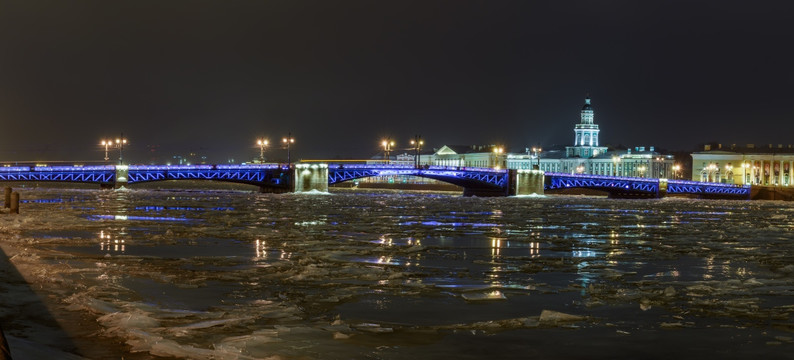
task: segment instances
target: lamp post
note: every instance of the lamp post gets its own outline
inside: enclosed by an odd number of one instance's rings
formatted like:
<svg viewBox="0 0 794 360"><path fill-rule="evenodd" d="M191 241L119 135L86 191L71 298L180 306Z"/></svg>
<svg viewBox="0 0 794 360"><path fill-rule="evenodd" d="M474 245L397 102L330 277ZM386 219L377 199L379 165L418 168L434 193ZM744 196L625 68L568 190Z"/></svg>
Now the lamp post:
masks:
<svg viewBox="0 0 794 360"><path fill-rule="evenodd" d="M288 159L288 167L292 166L291 165L291 155L290 151L291 147L291 144L295 142L295 139L291 136L291 132L288 132L288 136L282 139L282 143L286 145L287 155Z"/></svg>
<svg viewBox="0 0 794 360"><path fill-rule="evenodd" d="M419 135L415 135L414 139L410 141L411 146L412 145L415 152L415 167L419 169L419 165L420 161L419 162L420 151L423 144L423 141Z"/></svg>
<svg viewBox="0 0 794 360"><path fill-rule="evenodd" d="M617 165L621 160L622 159L618 156L616 155L612 157L613 165L613 176L617 176Z"/></svg>
<svg viewBox="0 0 794 360"><path fill-rule="evenodd" d="M101 145L104 146L105 156L104 155L104 160L107 161L109 160L109 154L108 156L109 146L110 148L113 144L113 141L111 140L103 140L105 139L101 140Z"/></svg>
<svg viewBox="0 0 794 360"><path fill-rule="evenodd" d="M678 179L679 177L679 172L681 168L682 167L678 164L674 164L672 168L673 168L674 175L674 179Z"/></svg>
<svg viewBox="0 0 794 360"><path fill-rule="evenodd" d="M260 149L260 163L264 164L265 159L264 158L264 153L265 147L269 146L269 142L267 139L262 138L258 139L256 143L259 147Z"/></svg>
<svg viewBox="0 0 794 360"><path fill-rule="evenodd" d="M582 174L584 171L584 166L582 165L578 165L576 168L577 175L578 174Z"/></svg>
<svg viewBox="0 0 794 360"><path fill-rule="evenodd" d="M394 141L391 140L387 138L387 139L382 141L381 145L382 145L384 149L386 165L390 163L390 156L389 156L392 149L395 144Z"/></svg>
<svg viewBox="0 0 794 360"><path fill-rule="evenodd" d="M646 169L646 166L642 165L638 167L638 171L640 172L640 177L643 177L644 179L644 173Z"/></svg>
<svg viewBox="0 0 794 360"><path fill-rule="evenodd" d="M535 156L537 160L537 166L539 170L540 168L540 157L542 149L543 148L537 147L533 147L532 150L535 154Z"/></svg>
<svg viewBox="0 0 794 360"><path fill-rule="evenodd" d="M494 167L497 171L501 168L500 161L499 159L500 155L504 153L504 148L502 147L495 147L493 148L494 158Z"/></svg>
<svg viewBox="0 0 794 360"><path fill-rule="evenodd" d="M124 144L128 143L126 138L125 140L123 133L122 132L119 139L118 137L115 141L116 146L119 148L119 164L123 166L123 150Z"/></svg>

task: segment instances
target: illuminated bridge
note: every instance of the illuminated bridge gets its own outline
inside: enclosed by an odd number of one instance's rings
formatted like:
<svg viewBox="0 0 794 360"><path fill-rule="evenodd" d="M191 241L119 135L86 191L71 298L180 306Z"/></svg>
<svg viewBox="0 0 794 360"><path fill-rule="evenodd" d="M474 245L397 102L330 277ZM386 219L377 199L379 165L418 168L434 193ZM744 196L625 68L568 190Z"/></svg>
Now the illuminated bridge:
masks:
<svg viewBox="0 0 794 360"><path fill-rule="evenodd" d="M412 166L347 164L309 164L299 163L291 167L276 164L246 165L111 166L54 166L38 167L24 166L0 167L0 181L64 182L97 184L109 188L130 184L170 180L209 180L238 183L259 186L262 192L286 192L315 190L327 191L328 186L346 181L375 176L387 176L402 175L423 177L461 186L465 196L503 196L529 194L564 189L581 188L605 191L612 197L625 197L656 198L671 194L686 194L709 198L750 199L751 186L675 180L604 176L583 174L545 173L534 170L499 170L484 168L467 168L432 166L417 168Z"/></svg>
<svg viewBox="0 0 794 360"><path fill-rule="evenodd" d="M655 198L662 197L668 194L693 195L704 198L750 199L751 193L751 186L680 180L626 177L618 177L583 174L546 173L544 190L554 190L578 188L593 189L607 192L612 197L630 198L634 197L645 198Z"/></svg>
<svg viewBox="0 0 794 360"><path fill-rule="evenodd" d="M464 189L464 196L506 196L515 194L515 186L509 170L498 170L487 168L467 168L436 166L428 166L417 168L413 166L395 165L350 165L328 164L328 183L331 185L355 179L377 176L393 176L397 175L414 176L432 179L460 186Z"/></svg>

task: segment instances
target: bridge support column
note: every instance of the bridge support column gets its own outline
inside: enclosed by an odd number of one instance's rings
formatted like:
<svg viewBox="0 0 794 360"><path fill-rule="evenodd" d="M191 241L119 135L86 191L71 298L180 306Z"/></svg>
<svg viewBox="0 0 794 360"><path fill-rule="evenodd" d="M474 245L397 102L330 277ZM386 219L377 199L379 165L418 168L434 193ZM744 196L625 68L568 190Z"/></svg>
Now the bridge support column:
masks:
<svg viewBox="0 0 794 360"><path fill-rule="evenodd" d="M116 171L114 188L120 188L128 184L128 175L129 167L126 165L118 165L115 167Z"/></svg>
<svg viewBox="0 0 794 360"><path fill-rule="evenodd" d="M545 172L541 170L534 170L520 169L515 174L515 191L514 195L530 195L534 194L539 195L544 195Z"/></svg>
<svg viewBox="0 0 794 360"><path fill-rule="evenodd" d="M294 169L293 176L294 192L307 192L311 191L328 192L328 164L296 164Z"/></svg>
<svg viewBox="0 0 794 360"><path fill-rule="evenodd" d="M11 206L11 198L12 188L10 187L5 187L4 192L4 207L6 208L10 208Z"/></svg>

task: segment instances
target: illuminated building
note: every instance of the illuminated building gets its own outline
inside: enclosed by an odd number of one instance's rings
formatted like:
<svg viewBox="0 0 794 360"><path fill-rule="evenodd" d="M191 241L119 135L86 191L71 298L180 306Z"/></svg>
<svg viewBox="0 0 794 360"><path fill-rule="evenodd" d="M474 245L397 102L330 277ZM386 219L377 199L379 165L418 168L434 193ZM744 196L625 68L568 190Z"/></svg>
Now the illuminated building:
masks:
<svg viewBox="0 0 794 360"><path fill-rule="evenodd" d="M704 151L692 153L692 179L697 181L774 186L793 186L794 182L792 172L794 168L794 146L780 144L761 147L754 144L748 144L743 147L738 147L734 144L724 149L721 144L704 145Z"/></svg>
<svg viewBox="0 0 794 360"><path fill-rule="evenodd" d="M548 172L575 173L616 176L644 177L655 178L673 178L673 156L656 152L653 146L648 147L640 146L623 150L610 150L599 143L600 128L594 121L594 111L588 95L580 114L580 123L574 126L575 139L573 146L567 146L563 149L551 149L535 152L527 148L525 153L515 153L506 155L506 167L512 169L531 169L537 166L541 170Z"/></svg>

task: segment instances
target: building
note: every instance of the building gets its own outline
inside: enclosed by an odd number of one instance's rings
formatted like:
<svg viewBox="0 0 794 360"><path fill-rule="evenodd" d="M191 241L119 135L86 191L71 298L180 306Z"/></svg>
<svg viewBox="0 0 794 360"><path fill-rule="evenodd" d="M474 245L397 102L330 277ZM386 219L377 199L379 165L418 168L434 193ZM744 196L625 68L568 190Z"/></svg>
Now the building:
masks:
<svg viewBox="0 0 794 360"><path fill-rule="evenodd" d="M692 178L697 181L774 186L794 186L792 171L794 167L794 146L781 144L762 146L757 146L753 144L748 144L743 147L738 147L734 144L728 147L724 147L720 144L704 145L704 151L692 153Z"/></svg>
<svg viewBox="0 0 794 360"><path fill-rule="evenodd" d="M563 149L553 149L544 151L540 149L528 150L523 154L508 154L506 158L506 167L512 169L531 169L536 167L546 172L573 173L616 176L664 178L677 178L681 169L675 166L673 155L656 152L653 146L647 148L643 146L626 149L618 149L610 150L599 143L600 128L594 121L594 111L588 95L580 114L580 123L575 125L574 129L575 137L573 146L567 146Z"/></svg>

